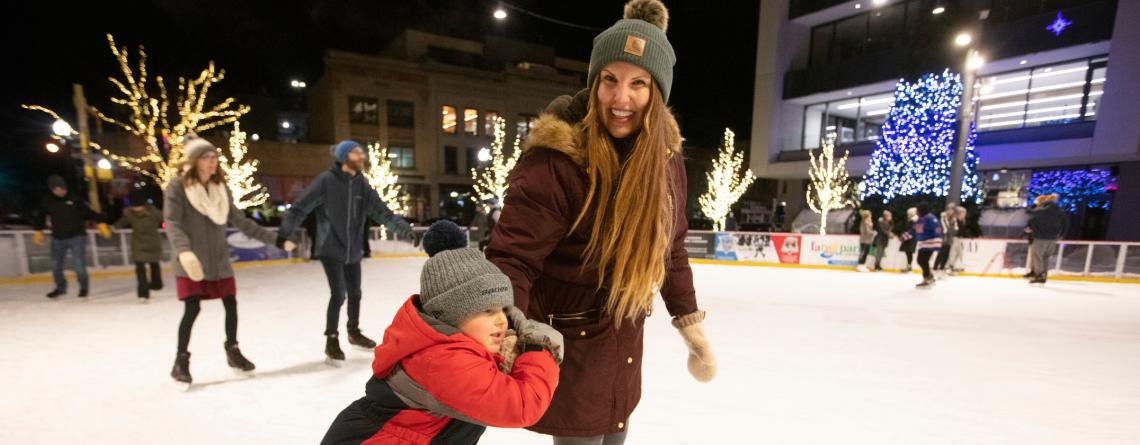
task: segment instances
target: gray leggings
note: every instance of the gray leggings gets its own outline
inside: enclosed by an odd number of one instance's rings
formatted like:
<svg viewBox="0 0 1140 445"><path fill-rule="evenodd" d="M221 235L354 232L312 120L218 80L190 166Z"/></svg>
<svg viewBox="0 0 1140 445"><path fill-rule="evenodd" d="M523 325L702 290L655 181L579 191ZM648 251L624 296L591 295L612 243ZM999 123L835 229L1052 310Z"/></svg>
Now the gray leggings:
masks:
<svg viewBox="0 0 1140 445"><path fill-rule="evenodd" d="M620 445L624 444L628 430L628 427L625 431L589 437L574 437L554 436L553 441L554 445Z"/></svg>

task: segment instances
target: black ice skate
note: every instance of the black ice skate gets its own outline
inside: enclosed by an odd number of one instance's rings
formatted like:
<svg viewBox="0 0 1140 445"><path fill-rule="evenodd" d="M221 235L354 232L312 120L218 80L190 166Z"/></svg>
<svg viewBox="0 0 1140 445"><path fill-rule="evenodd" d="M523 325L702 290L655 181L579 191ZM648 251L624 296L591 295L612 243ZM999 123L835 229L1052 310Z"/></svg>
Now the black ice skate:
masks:
<svg viewBox="0 0 1140 445"><path fill-rule="evenodd" d="M190 355L187 351L186 353L180 353L176 356L176 360L171 372L171 376L182 391L188 390L192 381L192 377L189 371L189 359Z"/></svg>
<svg viewBox="0 0 1140 445"><path fill-rule="evenodd" d="M936 280L933 278L928 278L917 284L916 287L918 289L932 289L934 286Z"/></svg>
<svg viewBox="0 0 1140 445"><path fill-rule="evenodd" d="M230 367L237 371L247 372L255 370L255 365L243 356L236 343L232 344L225 344L225 350L227 358L227 362Z"/></svg>
<svg viewBox="0 0 1140 445"><path fill-rule="evenodd" d="M359 329L349 330L348 342L352 345L365 349L370 350L374 349L376 347L376 343L371 339L363 335Z"/></svg>
<svg viewBox="0 0 1140 445"><path fill-rule="evenodd" d="M325 351L326 357L326 363L336 366L339 366L345 359L345 355L339 345L338 335L334 334L326 336L326 347Z"/></svg>
<svg viewBox="0 0 1140 445"><path fill-rule="evenodd" d="M1039 286L1043 286L1046 282L1047 281L1045 276L1039 276L1032 278L1029 282L1030 285Z"/></svg>
<svg viewBox="0 0 1140 445"><path fill-rule="evenodd" d="M50 299L54 299L62 295L66 292L58 289L54 289L45 296Z"/></svg>

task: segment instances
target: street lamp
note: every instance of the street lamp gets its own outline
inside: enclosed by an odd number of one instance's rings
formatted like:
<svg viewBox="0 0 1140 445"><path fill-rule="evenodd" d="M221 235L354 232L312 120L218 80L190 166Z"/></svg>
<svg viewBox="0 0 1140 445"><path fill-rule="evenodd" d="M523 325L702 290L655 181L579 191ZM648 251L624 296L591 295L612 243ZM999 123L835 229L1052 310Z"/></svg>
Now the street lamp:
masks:
<svg viewBox="0 0 1140 445"><path fill-rule="evenodd" d="M964 47L968 45L972 42L972 37L967 33L962 32L956 36L954 41L955 45L960 47Z"/></svg>
<svg viewBox="0 0 1140 445"><path fill-rule="evenodd" d="M985 60L974 47L969 47L967 52L963 67L963 87L960 108L958 112L958 126L951 166L949 190L947 197L947 203L959 204L961 199L965 160L970 128L973 122L975 80L977 70L983 66ZM953 42L960 47L966 47L974 41L969 33L964 32L957 35Z"/></svg>
<svg viewBox="0 0 1140 445"><path fill-rule="evenodd" d="M63 137L69 137L73 134L73 129L69 123L61 119L58 119L53 122L52 127L53 133L58 136Z"/></svg>
<svg viewBox="0 0 1140 445"><path fill-rule="evenodd" d="M479 162L489 162L492 158L490 150L484 147L478 151L477 157Z"/></svg>
<svg viewBox="0 0 1140 445"><path fill-rule="evenodd" d="M58 144L52 143L47 143L45 147L47 151L51 153L55 153L59 152L60 148Z"/></svg>
<svg viewBox="0 0 1140 445"><path fill-rule="evenodd" d="M507 14L505 10L501 7L496 9L493 13L493 17L498 20L502 20L506 18L507 18Z"/></svg>
<svg viewBox="0 0 1140 445"><path fill-rule="evenodd" d="M101 159L97 162L97 166L99 169L106 170L110 170L112 167L111 163L105 158L102 159Z"/></svg>
<svg viewBox="0 0 1140 445"><path fill-rule="evenodd" d="M290 83L291 87L295 88L300 89L306 88L307 86L306 82L294 79Z"/></svg>

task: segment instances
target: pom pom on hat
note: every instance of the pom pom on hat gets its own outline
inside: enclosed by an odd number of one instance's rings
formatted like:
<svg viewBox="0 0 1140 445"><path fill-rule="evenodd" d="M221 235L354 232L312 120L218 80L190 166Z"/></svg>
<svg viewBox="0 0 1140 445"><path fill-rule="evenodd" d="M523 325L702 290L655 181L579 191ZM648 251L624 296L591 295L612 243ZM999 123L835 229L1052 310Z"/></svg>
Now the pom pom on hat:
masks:
<svg viewBox="0 0 1140 445"><path fill-rule="evenodd" d="M668 27L669 17L667 8L658 0L631 0L625 5L623 17L626 19L634 19L648 22L666 32Z"/></svg>
<svg viewBox="0 0 1140 445"><path fill-rule="evenodd" d="M429 257L433 257L438 253L443 251L464 248L468 246L468 238L466 233L457 225L453 221L442 220L434 223L429 227L422 240L422 246Z"/></svg>

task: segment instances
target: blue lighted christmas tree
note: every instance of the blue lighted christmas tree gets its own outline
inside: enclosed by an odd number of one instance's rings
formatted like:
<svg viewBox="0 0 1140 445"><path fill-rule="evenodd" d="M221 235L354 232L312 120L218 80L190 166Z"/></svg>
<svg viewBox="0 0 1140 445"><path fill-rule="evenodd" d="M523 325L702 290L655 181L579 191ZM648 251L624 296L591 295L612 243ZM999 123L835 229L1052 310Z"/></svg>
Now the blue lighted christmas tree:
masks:
<svg viewBox="0 0 1140 445"><path fill-rule="evenodd" d="M963 86L959 75L946 71L940 74L926 74L912 84L901 80L896 84L895 101L882 127L882 137L878 140L863 184L862 199L877 195L886 203L897 197L916 195L931 195L944 196L948 195L957 114ZM976 128L972 125L968 134L962 192L963 201L972 198L979 199L977 167L978 157L975 151Z"/></svg>

